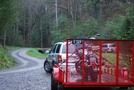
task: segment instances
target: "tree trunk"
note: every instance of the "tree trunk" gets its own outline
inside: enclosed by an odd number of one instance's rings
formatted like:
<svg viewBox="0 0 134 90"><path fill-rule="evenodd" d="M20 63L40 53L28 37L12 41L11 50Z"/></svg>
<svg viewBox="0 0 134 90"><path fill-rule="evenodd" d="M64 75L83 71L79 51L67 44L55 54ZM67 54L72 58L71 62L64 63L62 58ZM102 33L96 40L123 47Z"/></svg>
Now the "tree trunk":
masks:
<svg viewBox="0 0 134 90"><path fill-rule="evenodd" d="M75 20L74 22L75 18L74 20L73 8L73 2L71 2L70 9L71 7L70 11L71 17L72 15L72 21L75 28Z"/></svg>
<svg viewBox="0 0 134 90"><path fill-rule="evenodd" d="M56 0L55 1L55 6L56 18L56 25L58 25L58 10L57 5L58 1Z"/></svg>
<svg viewBox="0 0 134 90"><path fill-rule="evenodd" d="M7 46L6 45L6 33L7 33L5 29L4 34L4 38L3 47Z"/></svg>
<svg viewBox="0 0 134 90"><path fill-rule="evenodd" d="M43 48L43 37L42 24L42 20L41 18L40 25L40 32L41 36L40 34L41 38L41 48Z"/></svg>

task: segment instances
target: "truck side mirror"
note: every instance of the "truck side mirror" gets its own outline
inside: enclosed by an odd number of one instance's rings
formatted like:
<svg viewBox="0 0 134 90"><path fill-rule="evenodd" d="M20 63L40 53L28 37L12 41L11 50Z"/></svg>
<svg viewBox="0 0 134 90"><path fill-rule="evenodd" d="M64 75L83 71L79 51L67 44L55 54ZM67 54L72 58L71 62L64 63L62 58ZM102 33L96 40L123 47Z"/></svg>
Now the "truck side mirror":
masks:
<svg viewBox="0 0 134 90"><path fill-rule="evenodd" d="M46 50L45 53L48 54L51 52L48 50Z"/></svg>

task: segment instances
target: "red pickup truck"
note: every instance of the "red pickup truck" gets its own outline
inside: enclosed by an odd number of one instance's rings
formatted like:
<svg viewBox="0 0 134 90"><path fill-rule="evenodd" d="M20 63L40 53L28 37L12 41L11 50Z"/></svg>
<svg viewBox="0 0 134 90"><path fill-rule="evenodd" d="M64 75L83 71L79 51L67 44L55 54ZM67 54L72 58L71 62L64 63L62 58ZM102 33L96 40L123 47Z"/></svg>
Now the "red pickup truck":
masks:
<svg viewBox="0 0 134 90"><path fill-rule="evenodd" d="M53 68L53 71L51 77L51 90L64 90L69 87L74 87L85 88L90 87L88 88L95 87L119 87L119 89L127 89L127 87L134 87L134 41L132 40L103 40L83 39L84 40L77 39L67 39L66 42L66 60L58 64L55 64ZM110 53L103 53L102 50L102 44L104 44L105 43L115 43L116 47L116 52ZM75 50L72 54L68 53L71 49L68 48L72 45L75 45ZM93 45L98 45L99 47L99 51L95 52L92 48Z"/></svg>

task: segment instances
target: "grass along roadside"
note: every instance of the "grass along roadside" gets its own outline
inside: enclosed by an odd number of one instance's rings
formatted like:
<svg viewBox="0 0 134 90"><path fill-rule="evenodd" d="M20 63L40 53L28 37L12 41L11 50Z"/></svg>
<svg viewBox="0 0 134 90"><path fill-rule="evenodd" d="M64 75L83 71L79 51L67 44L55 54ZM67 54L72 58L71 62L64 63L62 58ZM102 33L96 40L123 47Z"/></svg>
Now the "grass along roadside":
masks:
<svg viewBox="0 0 134 90"><path fill-rule="evenodd" d="M6 46L6 49L9 51L20 49L27 48L25 47L20 47L10 46Z"/></svg>
<svg viewBox="0 0 134 90"><path fill-rule="evenodd" d="M16 61L8 52L13 50L27 48L25 47L21 47L7 46L4 48L0 45L0 70L14 67L15 65L16 67L17 62ZM42 54L38 52L38 49L40 48L35 49L37 48L31 48L33 49L29 49L27 52L28 55L40 58L46 58L47 54ZM48 50L51 48L44 48Z"/></svg>
<svg viewBox="0 0 134 90"><path fill-rule="evenodd" d="M37 48L31 48L33 49L29 49L27 52L28 55L35 57L42 58L46 58L47 54L44 53L44 54L38 52L38 49L40 48L35 49ZM45 48L48 50L49 50L49 48Z"/></svg>
<svg viewBox="0 0 134 90"><path fill-rule="evenodd" d="M12 57L8 52L12 50L14 50L23 48L25 47L20 47L6 46L4 49L0 44L0 70L10 68L16 66L17 63L15 59L13 58Z"/></svg>

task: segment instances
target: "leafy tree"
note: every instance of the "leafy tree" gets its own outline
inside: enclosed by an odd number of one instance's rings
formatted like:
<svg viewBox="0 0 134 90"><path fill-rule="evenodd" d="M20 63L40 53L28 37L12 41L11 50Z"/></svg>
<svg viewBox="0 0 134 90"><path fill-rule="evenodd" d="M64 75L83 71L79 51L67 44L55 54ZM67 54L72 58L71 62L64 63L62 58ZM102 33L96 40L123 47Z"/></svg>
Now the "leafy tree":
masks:
<svg viewBox="0 0 134 90"><path fill-rule="evenodd" d="M99 18L100 17L99 14L100 16L99 12L100 14L99 10L100 6L100 1L102 0L86 0L87 4L87 9L90 14L91 14L91 16L95 18Z"/></svg>
<svg viewBox="0 0 134 90"><path fill-rule="evenodd" d="M23 0L19 0L19 3L16 5L12 2L16 0L9 0L5 1L1 0L0 7L0 22L3 22L0 26L0 43L2 44L4 40L8 45L20 45L38 47L48 47L56 42L60 41L64 41L68 38L76 38L81 36L85 36L89 38L99 33L101 35L98 39L132 39L134 38L133 31L134 33L133 27L134 29L133 21L134 23L133 17L134 15L133 10L134 6L133 5L134 1L132 0L70 0L72 1L68 0L62 1L64 0L58 0L57 3L57 7L55 10L55 0L29 0L25 1ZM15 12L15 7L19 7L19 11ZM15 42L18 40L20 42ZM58 23L55 22L57 21Z"/></svg>
<svg viewBox="0 0 134 90"><path fill-rule="evenodd" d="M8 30L7 30L6 43L7 45L12 46L24 46L24 42L21 34L20 35L20 31L16 28L15 29L15 25L12 29Z"/></svg>
<svg viewBox="0 0 134 90"><path fill-rule="evenodd" d="M13 20L14 18L15 11L16 11L14 7L14 2L17 0L0 0L0 23L1 21L0 28L0 44L4 44L3 43L5 37L3 36L6 35L6 30L10 29L11 28L13 23L14 23L15 20Z"/></svg>
<svg viewBox="0 0 134 90"><path fill-rule="evenodd" d="M101 33L101 39L113 39L118 40L116 39L121 39L121 37L120 33L122 32L124 20L125 20L125 16L119 15L120 14L115 14L113 18L112 19L110 18L107 20L104 27L102 27L103 29L102 28L100 35Z"/></svg>
<svg viewBox="0 0 134 90"><path fill-rule="evenodd" d="M127 13L124 23L123 27L124 26L122 31L121 34L122 39L130 40L134 40L134 7L128 7L130 8L126 9L126 15Z"/></svg>

